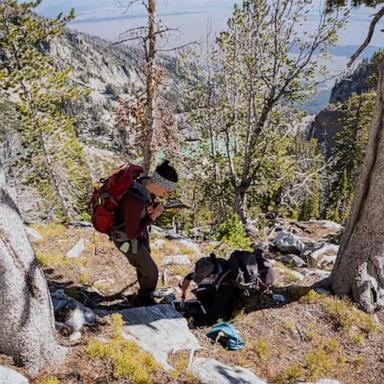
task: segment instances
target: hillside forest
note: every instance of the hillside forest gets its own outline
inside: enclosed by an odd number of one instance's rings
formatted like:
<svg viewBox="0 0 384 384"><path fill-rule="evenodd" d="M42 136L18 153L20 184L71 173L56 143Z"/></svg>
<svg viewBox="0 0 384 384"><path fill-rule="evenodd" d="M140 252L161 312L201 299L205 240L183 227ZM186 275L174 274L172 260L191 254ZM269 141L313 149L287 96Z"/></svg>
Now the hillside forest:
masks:
<svg viewBox="0 0 384 384"><path fill-rule="evenodd" d="M305 280L304 288L291 290L292 313L278 315L299 319L300 305L316 305L332 318L330 298L311 295L307 289L313 284L348 302L349 310L357 314L359 331L349 333L354 322L348 317L348 324L338 323L328 337L346 337L355 346L372 346L366 361L371 362L378 344L372 344L364 318L380 313L384 304L384 238L380 227L384 218L383 189L383 51L377 50L370 59L357 60L335 79L328 104L314 116L304 107L318 94L320 85L328 75L324 60L337 44L339 33L348 23L348 14L352 7L380 5L382 1L328 1L314 29L302 31L315 2L308 0L244 0L236 3L224 30L202 42L192 42L165 49L161 42L174 32L157 18L155 0L143 1L149 24L124 31L114 42L73 30L67 25L76 18L75 10L48 19L36 11L42 1L1 0L0 5L0 120L0 281L12 265L12 275L26 281L25 288L5 282L0 287L10 302L0 304L0 313L13 299L6 289L27 289L32 298L35 287L49 301L45 278L52 294L54 279L47 270L59 271L70 280L92 285L99 279L90 277L97 269L96 264L70 266L57 255L66 251L59 242L81 237L94 244L93 257L100 248L105 255L112 255L111 246L89 231L91 194L94 186L123 164L129 162L142 165L149 175L162 160L168 159L180 175L173 198L182 200L189 208L175 213L166 211L155 223L158 238L165 233L194 242L203 254L213 251L224 257L235 249L268 248L277 227L306 237L312 253L324 238L336 256L326 272ZM330 365L317 372L312 362L288 366L284 356L284 370L267 369L260 364L252 368L273 383L295 383L299 378L315 380L330 372L347 383L361 382L374 383L374 371L365 376L357 367L361 363L336 341L328 352L324 339L300 335L309 342L317 340L316 349L345 359L357 370L352 374ZM51 340L51 347L40 356L40 367L31 368L34 345L18 357L32 377L37 377L46 361L61 361L65 352L52 336L54 325L49 309L32 300L31 313L45 313L40 339ZM292 276L269 246L276 268L279 283L287 285ZM23 226L44 233L45 239L29 245ZM161 374L160 382L194 382L179 372L177 378ZM266 347L254 344L253 352L261 361L268 362ZM115 372L98 381L87 371L88 382L107 382L119 376ZM12 338L12 331L0 327L0 339ZM38 317L31 315L31 324L26 333L33 333ZM239 328L245 332L249 324L239 315ZM372 19L372 30L384 12L384 7ZM177 254L174 247L166 242L167 256ZM116 286L123 286L124 277L116 271ZM146 383L131 377L117 382ZM10 346L0 347L0 352L11 356ZM113 286L104 285L105 293L114 294ZM122 326L117 317L108 326ZM118 270L115 253L110 266ZM338 326L344 336L332 334ZM279 286L275 293L289 295ZM174 269L172 278L185 272ZM226 355L226 363L239 363ZM18 251L23 253L23 262L18 261ZM0 321L5 324L10 318L0 316ZM126 1L127 8L137 1ZM123 343L116 335L115 344Z"/></svg>

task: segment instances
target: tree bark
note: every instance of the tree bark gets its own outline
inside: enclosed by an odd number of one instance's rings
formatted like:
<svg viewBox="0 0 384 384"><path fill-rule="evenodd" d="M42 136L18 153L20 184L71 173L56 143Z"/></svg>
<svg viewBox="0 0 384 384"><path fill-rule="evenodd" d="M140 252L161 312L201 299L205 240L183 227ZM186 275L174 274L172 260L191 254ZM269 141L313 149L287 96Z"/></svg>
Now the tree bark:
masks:
<svg viewBox="0 0 384 384"><path fill-rule="evenodd" d="M243 186L245 187L238 187L235 192L235 197L233 205L233 208L234 212L238 214L242 224L246 225L247 223L246 208L246 201L248 186Z"/></svg>
<svg viewBox="0 0 384 384"><path fill-rule="evenodd" d="M384 120L384 74L382 65L379 78L376 102L370 128L367 148L363 168L359 177L357 190L355 194L350 216L347 221L346 228L341 241L341 245L334 269L331 275L332 286L337 296L348 296L358 303L360 308L368 312L374 312L384 308L384 232L383 228L384 216Z"/></svg>
<svg viewBox="0 0 384 384"><path fill-rule="evenodd" d="M146 133L144 151L144 159L143 163L144 173L148 175L152 160L152 144L154 125L155 82L156 82L155 76L156 42L156 0L148 0L148 48L146 60L146 89L147 101L146 124Z"/></svg>
<svg viewBox="0 0 384 384"><path fill-rule="evenodd" d="M24 366L32 376L37 375L39 371L58 364L65 356L66 348L59 345L55 339L54 316L47 284L27 237L17 207L7 192L5 178L2 165L0 162L0 290L1 294L0 307L0 352L13 358L16 364Z"/></svg>

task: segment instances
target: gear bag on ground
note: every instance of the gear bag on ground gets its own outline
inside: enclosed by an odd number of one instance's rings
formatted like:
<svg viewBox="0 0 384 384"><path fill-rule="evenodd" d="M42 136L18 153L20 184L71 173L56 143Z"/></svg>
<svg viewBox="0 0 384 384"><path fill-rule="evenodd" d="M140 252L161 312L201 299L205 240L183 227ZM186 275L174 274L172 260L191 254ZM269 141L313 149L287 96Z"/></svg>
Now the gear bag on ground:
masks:
<svg viewBox="0 0 384 384"><path fill-rule="evenodd" d="M257 250L254 252L240 250L236 250L230 255L229 262L230 267L233 277L235 286L241 290L250 293L255 293L268 288L272 285L274 278L273 266L271 262L264 258L261 250Z"/></svg>

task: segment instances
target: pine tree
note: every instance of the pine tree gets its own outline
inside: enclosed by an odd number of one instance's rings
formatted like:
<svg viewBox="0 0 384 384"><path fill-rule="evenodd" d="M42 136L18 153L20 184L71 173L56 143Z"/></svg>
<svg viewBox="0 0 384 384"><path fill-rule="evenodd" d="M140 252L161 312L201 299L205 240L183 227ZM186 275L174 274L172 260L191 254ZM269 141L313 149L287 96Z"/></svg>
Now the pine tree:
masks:
<svg viewBox="0 0 384 384"><path fill-rule="evenodd" d="M371 92L359 95L354 95L343 104L337 108L343 112L343 117L339 120L339 124L343 127L336 136L335 159L330 171L332 179L331 187L327 197L326 212L326 218L341 222L345 221L349 215L359 173L364 159L366 146L368 139L368 130L371 119L376 96L376 92Z"/></svg>
<svg viewBox="0 0 384 384"><path fill-rule="evenodd" d="M63 107L66 102L78 99L82 93L69 82L70 68L59 70L47 53L50 44L61 34L66 23L74 17L73 11L66 17L61 15L51 20L37 15L34 11L42 1L19 3L15 0L5 0L0 3L0 29L2 36L0 43L0 52L2 59L0 63L0 86L2 98L11 98L15 103L22 116L24 129L22 133L25 151L24 156L30 165L30 172L23 181L35 186L44 200L48 217L54 216L64 219L71 219L85 208L90 179L82 147L77 139L74 127L74 119L63 112Z"/></svg>
<svg viewBox="0 0 384 384"><path fill-rule="evenodd" d="M192 149L198 154L209 154L209 162L204 164L204 177L212 186L211 191L204 190L207 199L213 197L225 209L227 216L232 209L240 216L242 223L246 223L246 213L254 208L256 199L251 195L263 194L269 198L272 206L280 202L285 189L282 185L281 175L285 168L290 169L293 158L283 159L289 150L290 130L297 121L294 107L314 92L315 75L319 70L319 65L315 52L324 51L335 42L337 31L343 24L343 20L324 15L316 32L304 34L297 29L298 25L305 20L307 9L311 7L311 1L266 1L246 0L240 7L236 5L232 16L229 20L227 29L218 36L216 45L208 55L211 59L208 64L195 60L190 68L207 69L205 74L200 70L198 76L187 76L186 89L188 104L191 109L189 120L193 130L197 132L200 140L199 148ZM288 53L293 45L301 52L295 58Z"/></svg>

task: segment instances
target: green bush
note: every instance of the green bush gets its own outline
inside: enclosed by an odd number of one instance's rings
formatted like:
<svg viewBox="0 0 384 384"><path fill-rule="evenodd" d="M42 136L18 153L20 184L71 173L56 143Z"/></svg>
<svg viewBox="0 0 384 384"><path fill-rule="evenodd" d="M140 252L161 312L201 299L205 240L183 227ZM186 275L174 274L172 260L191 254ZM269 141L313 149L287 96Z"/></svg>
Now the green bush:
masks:
<svg viewBox="0 0 384 384"><path fill-rule="evenodd" d="M251 241L249 237L247 237L244 226L242 224L238 215L234 213L227 221L219 226L216 232L216 236L217 240L221 241L227 245L231 249L240 249L251 250Z"/></svg>

